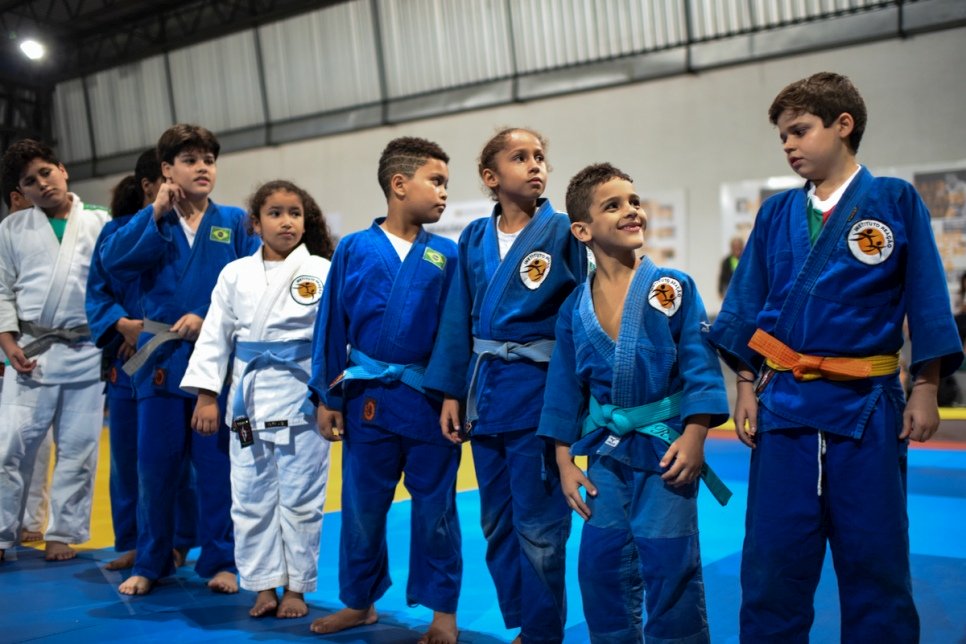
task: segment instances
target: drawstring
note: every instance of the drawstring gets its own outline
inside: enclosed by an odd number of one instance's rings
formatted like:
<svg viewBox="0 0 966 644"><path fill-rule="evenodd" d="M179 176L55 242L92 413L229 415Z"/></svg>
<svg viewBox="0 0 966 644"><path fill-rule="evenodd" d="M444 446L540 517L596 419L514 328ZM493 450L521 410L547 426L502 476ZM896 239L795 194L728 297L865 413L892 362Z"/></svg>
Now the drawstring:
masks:
<svg viewBox="0 0 966 644"><path fill-rule="evenodd" d="M818 455L817 453L818 467L817 496L822 496L823 461L823 457L826 452L826 443L823 432L819 431L818 434Z"/></svg>

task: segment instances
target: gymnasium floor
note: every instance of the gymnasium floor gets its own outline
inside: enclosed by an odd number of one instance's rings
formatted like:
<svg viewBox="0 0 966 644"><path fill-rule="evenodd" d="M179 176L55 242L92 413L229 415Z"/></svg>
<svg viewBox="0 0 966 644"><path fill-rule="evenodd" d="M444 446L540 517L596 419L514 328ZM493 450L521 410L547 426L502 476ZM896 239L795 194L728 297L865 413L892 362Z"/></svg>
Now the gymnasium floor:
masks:
<svg viewBox="0 0 966 644"><path fill-rule="evenodd" d="M74 561L46 564L38 550L20 549L18 561L0 564L0 642L139 642L320 641L373 644L413 643L432 615L424 608L407 608L404 597L409 504L402 495L389 515L390 557L395 584L379 603L380 623L324 638L308 632L310 620L338 609L337 586L339 451L334 454L322 543L319 591L308 596L310 616L298 620L252 619L246 615L254 595L243 591L232 597L210 593L188 565L145 597L126 598L115 591L123 576L102 568L113 557L107 486L107 433L101 447L91 540ZM922 619L924 644L966 643L966 413L958 421L946 422L937 442L910 450L909 495L914 590ZM707 442L707 459L736 495L725 509L718 506L705 489L700 498L701 537L712 641L737 643L738 578L749 452L726 431L715 431ZM459 616L462 643L485 644L510 641L517 633L503 629L491 581L484 566L485 545L479 529L478 500L468 450L461 468L459 510L463 528L465 571ZM837 592L828 557L816 601L816 619L811 640L817 644L837 642L838 626ZM576 577L576 556L581 524L576 516L568 552L568 598L570 610L566 643L587 642Z"/></svg>

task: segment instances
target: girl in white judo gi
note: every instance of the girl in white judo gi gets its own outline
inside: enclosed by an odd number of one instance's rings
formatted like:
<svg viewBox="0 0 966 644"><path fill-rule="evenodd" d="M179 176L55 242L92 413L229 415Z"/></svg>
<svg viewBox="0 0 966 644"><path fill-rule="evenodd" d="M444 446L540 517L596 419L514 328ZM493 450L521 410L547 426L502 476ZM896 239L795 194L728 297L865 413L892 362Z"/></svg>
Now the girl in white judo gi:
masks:
<svg viewBox="0 0 966 644"><path fill-rule="evenodd" d="M232 506L236 559L242 588L259 593L250 612L253 618L275 613L278 617L300 617L309 613L302 594L316 590L320 536L327 475L329 443L318 434L306 384L310 372L311 340L333 245L320 208L305 191L286 181L272 181L259 188L250 200L251 226L264 242L259 253L228 263L219 276L207 315L180 387L199 394L191 426L202 434L215 433L221 420L217 400L233 354L232 376L225 416L234 433L230 446ZM280 602L277 587L285 588Z"/></svg>

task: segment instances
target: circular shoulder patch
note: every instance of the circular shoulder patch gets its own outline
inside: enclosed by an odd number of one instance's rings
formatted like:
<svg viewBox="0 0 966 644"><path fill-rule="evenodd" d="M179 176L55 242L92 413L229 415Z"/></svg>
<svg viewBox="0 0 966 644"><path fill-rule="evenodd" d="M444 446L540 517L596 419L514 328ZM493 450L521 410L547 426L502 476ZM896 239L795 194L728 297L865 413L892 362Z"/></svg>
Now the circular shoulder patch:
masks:
<svg viewBox="0 0 966 644"><path fill-rule="evenodd" d="M653 283L649 292L648 301L652 307L663 313L668 317L672 316L679 310L682 300L683 289L679 281L670 277L662 277Z"/></svg>
<svg viewBox="0 0 966 644"><path fill-rule="evenodd" d="M865 219L854 224L849 231L848 238L848 245L853 256L861 262L868 265L877 265L887 260L892 253L895 245L894 236L890 228L879 220Z"/></svg>
<svg viewBox="0 0 966 644"><path fill-rule="evenodd" d="M314 276L308 275L301 275L294 278L290 286L290 293L293 299L299 304L308 306L316 303L321 299L323 284L321 280Z"/></svg>
<svg viewBox="0 0 966 644"><path fill-rule="evenodd" d="M545 252L535 251L526 256L520 266L520 271L521 279L526 287L531 290L537 289L545 280L549 273L552 262L551 256Z"/></svg>

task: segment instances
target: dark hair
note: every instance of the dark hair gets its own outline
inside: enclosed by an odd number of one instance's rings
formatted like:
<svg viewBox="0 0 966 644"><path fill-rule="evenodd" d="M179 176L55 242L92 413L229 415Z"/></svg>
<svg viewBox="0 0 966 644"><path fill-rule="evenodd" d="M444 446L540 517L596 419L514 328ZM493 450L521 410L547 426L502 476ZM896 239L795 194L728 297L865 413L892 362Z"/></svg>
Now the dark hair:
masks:
<svg viewBox="0 0 966 644"><path fill-rule="evenodd" d="M286 180L276 180L265 183L257 189L248 201L249 217L248 230L250 234L254 233L254 222L260 220L260 210L271 195L277 192L287 192L295 195L302 201L304 225L304 234L302 240L311 254L331 259L335 248L335 244L321 209L313 198L305 190Z"/></svg>
<svg viewBox="0 0 966 644"><path fill-rule="evenodd" d="M408 178L412 178L418 169L430 159L437 159L445 163L449 163L449 157L438 144L422 138L414 137L401 137L392 140L386 146L380 156L377 173L377 177L379 184L388 199L391 191L390 186L391 178L398 173Z"/></svg>
<svg viewBox="0 0 966 644"><path fill-rule="evenodd" d="M490 138L484 146L478 160L478 174L482 177L484 170L488 169L492 171L496 171L496 165L495 158L498 153L506 148L510 136L515 132L519 131L526 132L538 139L545 152L548 147L548 140L543 135L536 131L528 128L518 127L507 127L500 130ZM493 200L497 200L497 194L495 190L487 188Z"/></svg>
<svg viewBox="0 0 966 644"><path fill-rule="evenodd" d="M595 188L613 179L622 179L629 182L633 182L630 176L609 163L600 163L587 166L581 170L570 180L566 193L566 208L571 222L591 222L590 209L592 203Z"/></svg>
<svg viewBox="0 0 966 644"><path fill-rule="evenodd" d="M61 163L51 148L42 142L31 139L23 139L11 145L4 153L0 165L0 187L3 191L3 199L9 208L9 193L13 190L19 190L19 184L21 177L31 162L38 158L45 162L60 166Z"/></svg>
<svg viewBox="0 0 966 644"><path fill-rule="evenodd" d="M768 111L769 120L774 126L787 109L796 114L808 113L819 117L825 127L829 127L843 113L851 114L855 125L849 137L849 145L853 153L857 152L864 133L867 121L867 112L865 104L859 92L850 79L845 76L829 72L821 72L787 85L773 101Z"/></svg>
<svg viewBox="0 0 966 644"><path fill-rule="evenodd" d="M164 163L173 164L176 156L185 149L197 150L213 154L217 160L220 150L220 145L214 134L204 127L188 124L176 124L165 131L158 140L157 149L157 156L159 161Z"/></svg>
<svg viewBox="0 0 966 644"><path fill-rule="evenodd" d="M134 176L140 187L141 179L146 179L152 183L158 180L162 175L160 162L158 156L158 152L156 148L150 148L141 153L136 162Z"/></svg>
<svg viewBox="0 0 966 644"><path fill-rule="evenodd" d="M111 216L115 218L119 216L132 214L136 213L142 209L144 198L144 194L139 181L136 179L135 175L127 175L118 182L113 189L110 205L110 210Z"/></svg>

